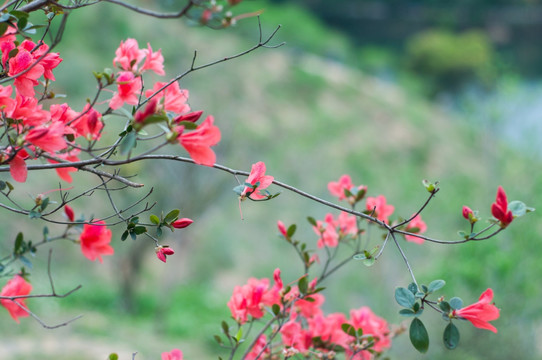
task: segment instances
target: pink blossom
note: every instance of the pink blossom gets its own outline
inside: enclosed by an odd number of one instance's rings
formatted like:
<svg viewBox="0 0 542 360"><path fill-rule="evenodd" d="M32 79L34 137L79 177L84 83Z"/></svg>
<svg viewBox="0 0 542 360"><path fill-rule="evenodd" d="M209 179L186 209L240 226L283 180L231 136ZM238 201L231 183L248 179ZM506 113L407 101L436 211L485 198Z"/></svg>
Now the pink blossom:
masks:
<svg viewBox="0 0 542 360"><path fill-rule="evenodd" d="M249 360L260 360L264 359L268 355L269 355L271 351L269 347L266 347L267 343L267 338L265 334L261 334L258 338L251 350L244 359Z"/></svg>
<svg viewBox="0 0 542 360"><path fill-rule="evenodd" d="M209 148L215 145L220 141L221 135L219 128L213 125L215 119L211 116L208 116L203 123L198 126L195 131L183 132L178 138L179 143L184 147L196 164L211 166L216 162L216 154Z"/></svg>
<svg viewBox="0 0 542 360"><path fill-rule="evenodd" d="M277 225L278 229L282 236L283 236L288 239L287 230L283 222L279 220L278 222L277 220Z"/></svg>
<svg viewBox="0 0 542 360"><path fill-rule="evenodd" d="M268 197L261 191L273 183L274 177L269 175L265 175L266 167L264 162L258 162L252 165L251 171L246 181L254 187L250 188L246 186L245 187L241 195L242 199L247 196L252 199L259 200Z"/></svg>
<svg viewBox="0 0 542 360"><path fill-rule="evenodd" d="M422 220L421 215L417 215L415 218L408 223L405 229L405 231L413 233L420 234L424 233L427 229L427 227L424 221ZM415 236L409 235L405 235L405 239L408 241L413 242L417 244L422 244L424 241L424 239Z"/></svg>
<svg viewBox="0 0 542 360"><path fill-rule="evenodd" d="M386 349L390 348L391 344L390 333L386 320L375 315L370 308L365 306L358 309L350 311L350 319L349 323L356 329L362 329L364 335L373 335L375 342L373 349L378 352L382 352Z"/></svg>
<svg viewBox="0 0 542 360"><path fill-rule="evenodd" d="M308 319L313 317L317 315L321 315L323 313L321 307L325 300L325 298L321 293L316 293L305 297L304 299L300 299L295 302L294 307L296 310L298 312L306 318Z"/></svg>
<svg viewBox="0 0 542 360"><path fill-rule="evenodd" d="M69 205L65 205L64 208L64 212L66 216L70 222L74 222L75 218L75 215L73 209Z"/></svg>
<svg viewBox="0 0 542 360"><path fill-rule="evenodd" d="M173 255L175 251L167 246L157 246L155 249L156 254L159 260L160 260L165 263L167 258L167 255Z"/></svg>
<svg viewBox="0 0 542 360"><path fill-rule="evenodd" d="M194 122L194 123L197 122L203 113L202 109L201 111L197 111L186 114L185 115L181 115L173 119L173 122L178 124L179 123L183 121Z"/></svg>
<svg viewBox="0 0 542 360"><path fill-rule="evenodd" d="M48 111L42 110L42 105L38 103L37 99L33 97L27 97L21 96L21 94L17 92L16 97L16 103L15 107L12 112L9 116L15 119L22 119L25 126L37 126L42 125L46 123L51 120L51 115Z"/></svg>
<svg viewBox="0 0 542 360"><path fill-rule="evenodd" d="M84 256L93 261L97 259L102 263L102 255L111 255L114 253L114 249L110 245L112 235L111 230L107 229L103 220L91 225L87 224L84 225L83 231L80 236L81 250Z"/></svg>
<svg viewBox="0 0 542 360"><path fill-rule="evenodd" d="M491 302L493 298L493 292L491 288L489 288L483 292L479 298L478 302L475 303L458 310L453 310L453 316L466 319L472 323L475 327L492 331L492 332L497 333L497 329L488 322L498 319L500 315L500 310Z"/></svg>
<svg viewBox="0 0 542 360"><path fill-rule="evenodd" d="M328 342L332 344L340 346L346 349L347 348L351 338L343 331L341 326L348 321L343 313L333 313L326 316L320 314L308 319L307 320L310 332L311 332L313 337L320 337L323 342Z"/></svg>
<svg viewBox="0 0 542 360"><path fill-rule="evenodd" d="M193 220L188 218L183 218L175 221L171 224L174 228L180 229L185 228L192 224L193 222Z"/></svg>
<svg viewBox="0 0 542 360"><path fill-rule="evenodd" d="M503 188L499 185L496 198L496 202L492 204L491 209L492 214L496 219L500 221L500 226L505 229L514 219L512 212L508 210L508 203L506 194Z"/></svg>
<svg viewBox="0 0 542 360"><path fill-rule="evenodd" d="M41 77L44 73L44 68L41 64L37 64L27 71L27 69L34 64L35 60L30 51L23 48L24 41L19 47L19 51L16 55L9 59L9 69L8 76L14 76L26 70L24 74L18 76L14 81L14 85L22 96L33 97L35 93L34 89L39 83L37 79Z"/></svg>
<svg viewBox="0 0 542 360"><path fill-rule="evenodd" d="M63 180L69 183L73 182L70 173L72 172L76 172L78 169L74 167L63 167L59 168L56 168L57 175ZM70 162L74 162L79 161L78 155L80 150L76 149L72 149L72 150L66 153L56 154L56 158L57 157L66 161ZM51 159L47 159L49 163L55 164L60 162Z"/></svg>
<svg viewBox="0 0 542 360"><path fill-rule="evenodd" d="M338 197L339 200L343 200L347 199L351 203L353 203L360 200L362 196L356 200L354 196L346 197L345 190L352 192L354 194L361 192L365 193L367 190L367 186L361 185L356 188L353 184L350 176L345 174L341 176L338 182L332 182L334 181L328 183L328 189L332 195Z"/></svg>
<svg viewBox="0 0 542 360"><path fill-rule="evenodd" d="M137 125L138 124L144 125L147 118L157 113L158 108L157 110L158 99L156 98L152 98L146 105L144 110L142 111L137 111L134 117L134 121Z"/></svg>
<svg viewBox="0 0 542 360"><path fill-rule="evenodd" d="M302 328L301 324L294 320L290 320L284 324L280 331L282 339L282 342L285 347L290 347L294 348L300 352L303 353L307 352L311 346L312 342L312 336L311 332L307 330Z"/></svg>
<svg viewBox="0 0 542 360"><path fill-rule="evenodd" d="M52 104L50 107L50 113L51 121L56 122L54 121L59 121L65 124L69 123L71 121L78 115L77 112L71 109L68 104L64 103L62 104Z"/></svg>
<svg viewBox="0 0 542 360"><path fill-rule="evenodd" d="M13 179L18 182L25 182L27 178L27 165L26 167L25 159L29 157L25 149L20 149L11 160L9 163L10 167L10 173Z"/></svg>
<svg viewBox="0 0 542 360"><path fill-rule="evenodd" d="M259 280L255 278L250 278L246 284L242 286L235 286L232 296L227 304L230 309L233 318L241 324L245 324L249 315L256 319L260 318L264 316L263 310L264 306L270 306L278 302L277 297L273 294L276 290L273 289L269 290L269 280L265 278Z"/></svg>
<svg viewBox="0 0 542 360"><path fill-rule="evenodd" d="M11 97L13 89L12 89L11 85L5 87L1 85L0 86L0 112L2 112L5 114L11 114L15 107L16 103L17 102L13 99Z"/></svg>
<svg viewBox="0 0 542 360"><path fill-rule="evenodd" d="M386 198L382 194L377 197L368 197L366 201L366 209L369 214L373 214L372 216L376 217L377 219L386 223L390 223L388 218L394 211L394 206L386 204Z"/></svg>
<svg viewBox="0 0 542 360"><path fill-rule="evenodd" d="M473 214L473 212L469 207L465 206L463 206L462 211L462 216L466 219L470 221L470 219L469 215L472 214Z"/></svg>
<svg viewBox="0 0 542 360"><path fill-rule="evenodd" d="M31 292L32 288L31 284L26 281L21 275L16 275L1 289L0 296L9 297L28 295ZM30 316L28 312L23 309L27 308L25 304L25 298L19 298L14 300L4 299L0 299L0 304L6 308L14 320L19 324L19 317L25 317ZM22 308L19 306L20 304Z"/></svg>
<svg viewBox="0 0 542 360"><path fill-rule="evenodd" d="M188 100L189 94L188 90L180 89L179 85L177 81L175 81L164 89L159 92L157 91L168 83L162 82L156 82L153 88L145 92L145 96L148 98L157 92L159 93L154 96L159 99L159 102L165 111L169 111L180 114L189 112L190 108L186 101Z"/></svg>
<svg viewBox="0 0 542 360"><path fill-rule="evenodd" d="M60 57L58 53L50 53L46 54L50 47L46 44L41 44L32 54L36 61L45 54L44 58L40 60L39 64L44 67L44 78L54 81L56 80L52 72L52 70L58 66L63 60ZM33 42L26 40L20 45L24 46L25 42L29 43L25 46L30 50L36 46Z"/></svg>
<svg viewBox="0 0 542 360"><path fill-rule="evenodd" d="M317 225L313 227L314 232L320 237L317 243L318 248L329 247L336 247L339 242L339 235L336 230L335 221L332 214L328 213L325 217L325 222L317 221Z"/></svg>
<svg viewBox="0 0 542 360"><path fill-rule="evenodd" d="M102 117L100 113L93 108L90 108L90 104L86 104L84 108L81 115L74 121L69 126L75 131L78 136L82 136L88 140L99 140L101 136L101 132L103 127Z"/></svg>
<svg viewBox="0 0 542 360"><path fill-rule="evenodd" d="M135 39L129 38L125 42L121 41L119 48L115 52L115 57L113 60L113 66L118 65L122 70L129 71L135 71L139 62L144 58L146 54L146 50L140 50L137 42Z"/></svg>
<svg viewBox="0 0 542 360"><path fill-rule="evenodd" d="M156 74L161 75L165 75L163 61L164 63L164 59L161 53L161 48L157 52L153 52L150 44L148 43L148 47L146 51L146 56L145 61L142 67L141 66L141 71L148 70L153 70Z"/></svg>
<svg viewBox="0 0 542 360"><path fill-rule="evenodd" d="M137 105L139 101L138 96L140 93L142 86L141 78L136 76L131 72L124 71L126 72L120 72L116 79L117 85L117 91L114 95L109 104L110 107L115 110L123 106L124 102L131 105Z"/></svg>
<svg viewBox="0 0 542 360"><path fill-rule="evenodd" d="M177 349L173 349L172 351L168 352L163 352L161 355L161 359L164 360L183 360L183 354L181 350Z"/></svg>
<svg viewBox="0 0 542 360"><path fill-rule="evenodd" d="M40 148L45 151L52 153L56 151L61 150L67 148L66 141L64 137L64 125L60 122L53 122L49 127L43 126L35 127L28 132L25 137L26 141Z"/></svg>

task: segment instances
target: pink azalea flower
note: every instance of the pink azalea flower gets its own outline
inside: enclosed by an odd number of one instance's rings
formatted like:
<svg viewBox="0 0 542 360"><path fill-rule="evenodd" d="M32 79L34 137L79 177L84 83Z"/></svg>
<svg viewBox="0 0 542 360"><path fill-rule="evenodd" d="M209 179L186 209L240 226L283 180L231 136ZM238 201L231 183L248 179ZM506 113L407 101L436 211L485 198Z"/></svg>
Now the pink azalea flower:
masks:
<svg viewBox="0 0 542 360"><path fill-rule="evenodd" d="M78 136L82 136L88 140L99 140L101 136L101 132L103 127L102 117L100 113L93 108L88 109L91 105L87 104L82 111L83 115L69 125L75 131Z"/></svg>
<svg viewBox="0 0 542 360"><path fill-rule="evenodd" d="M74 119L78 115L75 111L70 108L68 104L65 103L61 104L52 104L50 107L50 111L51 121L56 122L54 121L59 121L66 124Z"/></svg>
<svg viewBox="0 0 542 360"><path fill-rule="evenodd" d="M63 60L60 57L58 53L48 53L44 58L40 60L39 64L44 67L44 78L54 81L56 80L52 72L52 70L58 66ZM37 50L32 53L36 61L44 54L49 50L49 46L47 44L43 44L39 46ZM27 47L30 47L29 51L35 47L35 45L32 41L25 40L22 45L28 41Z"/></svg>
<svg viewBox="0 0 542 360"><path fill-rule="evenodd" d="M41 64L37 64L25 73L17 77L14 81L14 85L22 96L33 97L35 93L34 89L39 83L37 79L41 77L44 73L44 68ZM21 43L18 54L9 59L9 69L8 76L14 76L28 69L35 61L35 60L31 53L23 48Z"/></svg>
<svg viewBox="0 0 542 360"><path fill-rule="evenodd" d="M251 171L246 181L248 183L254 186L258 183L258 185L255 189L251 188L245 186L245 187L241 195L241 199L247 196L252 199L259 200L268 197L260 191L270 186L274 179L274 176L265 175L266 167L264 162L258 162L252 165ZM248 192L251 195L247 195Z"/></svg>
<svg viewBox="0 0 542 360"><path fill-rule="evenodd" d="M386 320L375 315L370 308L365 306L359 309L350 311L350 319L349 323L356 329L363 329L363 335L373 335L375 342L373 349L378 352L381 352L391 347L390 331Z"/></svg>
<svg viewBox="0 0 542 360"><path fill-rule="evenodd" d="M27 167L25 161L25 159L29 157L27 151L21 148L16 154L9 163L10 167L10 173L13 179L18 182L25 182L27 178Z"/></svg>
<svg viewBox="0 0 542 360"><path fill-rule="evenodd" d="M69 183L73 182L70 173L72 172L76 172L78 169L74 167L64 167L60 168L56 168L57 175L63 180ZM56 154L56 157L71 162L76 162L80 160L77 156L81 150L74 149L66 153L60 154ZM59 162L51 159L47 159L49 163L55 164Z"/></svg>
<svg viewBox="0 0 542 360"><path fill-rule="evenodd" d="M500 226L505 229L514 219L512 212L508 210L508 203L506 194L503 188L499 185L496 198L496 202L492 204L491 209L492 214L496 219L500 221Z"/></svg>
<svg viewBox="0 0 542 360"><path fill-rule="evenodd" d="M141 126L145 124L145 120L150 116L156 114L158 109L157 107L158 101L159 100L155 97L150 100L146 105L144 110L142 111L137 111L134 117L134 123L137 124L141 124Z"/></svg>
<svg viewBox="0 0 542 360"><path fill-rule="evenodd" d="M198 126L195 131L183 132L178 138L179 143L184 147L196 164L211 166L216 162L216 154L209 148L215 145L220 141L221 135L219 128L213 125L214 119L212 116L208 116L203 123Z"/></svg>
<svg viewBox="0 0 542 360"><path fill-rule="evenodd" d="M325 217L325 222L317 221L317 225L313 227L314 232L320 237L317 243L318 248L329 247L336 247L339 242L339 235L336 230L335 221L332 214L328 213Z"/></svg>
<svg viewBox="0 0 542 360"><path fill-rule="evenodd" d="M11 98L12 93L13 89L12 89L11 85L5 87L1 85L0 86L0 112L2 112L5 114L11 114L15 108L16 102L15 100Z"/></svg>
<svg viewBox="0 0 542 360"><path fill-rule="evenodd" d="M163 352L161 355L161 359L164 360L183 360L183 355L182 351L178 349L175 349L169 352Z"/></svg>
<svg viewBox="0 0 542 360"><path fill-rule="evenodd" d="M20 296L27 295L31 292L32 288L31 284L26 281L21 275L16 275L1 289L0 296L12 297L13 296ZM24 298L19 298L14 300L2 299L0 300L0 304L6 308L13 319L19 324L19 317L25 317L30 316L28 312L24 310L26 307ZM19 303L23 308L16 304Z"/></svg>
<svg viewBox="0 0 542 360"><path fill-rule="evenodd" d="M102 255L111 255L114 253L114 249L110 245L112 235L111 230L107 229L104 221L100 221L92 225L85 224L82 232L80 236L81 250L84 256L94 262L97 258L102 263Z"/></svg>
<svg viewBox="0 0 542 360"><path fill-rule="evenodd" d="M382 221L386 223L390 223L388 218L394 211L394 206L386 204L386 198L382 194L377 197L368 197L366 201L366 210L373 216ZM373 212L374 209L374 214Z"/></svg>
<svg viewBox="0 0 542 360"><path fill-rule="evenodd" d="M267 338L265 334L262 334L257 340L255 344L245 358L247 360L261 360L265 358L266 358L266 356L270 354L270 348L266 347L267 343Z"/></svg>
<svg viewBox="0 0 542 360"><path fill-rule="evenodd" d="M290 320L284 324L280 331L283 345L288 348L289 347L293 348L297 350L302 353L307 352L311 346L312 342L312 335L310 331L303 329L300 323L294 320Z"/></svg>
<svg viewBox="0 0 542 360"><path fill-rule="evenodd" d="M121 41L119 48L115 52L115 57L113 60L113 64L114 66L118 65L122 70L129 71L135 71L139 62L144 58L146 54L146 50L140 50L137 42L135 39L129 38L125 42Z"/></svg>
<svg viewBox="0 0 542 360"><path fill-rule="evenodd" d="M161 75L165 75L163 61L164 63L164 59L161 53L161 48L157 52L153 52L150 44L148 43L148 47L146 51L146 56L144 64L141 68L141 71L148 70L153 70L156 74Z"/></svg>
<svg viewBox="0 0 542 360"><path fill-rule="evenodd" d="M278 222L277 220L277 225L278 229L282 236L283 236L288 239L287 230L283 222L279 220Z"/></svg>
<svg viewBox="0 0 542 360"><path fill-rule="evenodd" d="M36 127L30 130L25 136L25 140L33 145L38 147L45 151L50 153L67 148L66 141L64 137L64 125L60 122L53 122L49 127L43 126Z"/></svg>
<svg viewBox="0 0 542 360"><path fill-rule="evenodd" d="M167 259L167 255L173 255L175 251L167 246L157 246L155 249L158 259L165 263Z"/></svg>
<svg viewBox="0 0 542 360"><path fill-rule="evenodd" d="M251 315L255 320L264 316L263 310L264 306L270 306L281 301L273 294L277 291L274 289L269 289L269 280L265 278L259 280L255 278L250 278L246 284L242 286L235 286L232 296L227 304L230 309L233 318L240 324L244 324Z"/></svg>
<svg viewBox="0 0 542 360"><path fill-rule="evenodd" d="M310 332L311 332L313 337L320 337L323 341L340 346L346 349L347 348L351 338L343 331L341 326L348 321L343 313L333 313L326 316L319 314L307 320Z"/></svg>
<svg viewBox="0 0 542 360"><path fill-rule="evenodd" d="M38 103L37 99L33 97L26 97L22 96L18 91L16 97L16 103L15 107L12 112L9 116L15 119L22 119L25 126L37 126L45 124L51 120L51 115L48 111L42 110L42 105Z"/></svg>
<svg viewBox="0 0 542 360"><path fill-rule="evenodd" d="M500 315L500 310L491 302L493 298L493 292L491 288L489 288L483 292L479 298L478 302L475 303L458 310L453 310L453 316L460 318L466 319L472 323L475 327L489 330L497 334L497 329L488 322L498 319Z"/></svg>
<svg viewBox="0 0 542 360"><path fill-rule="evenodd" d="M185 228L192 224L193 222L193 220L188 218L183 218L175 221L171 224L174 228L180 229Z"/></svg>
<svg viewBox="0 0 542 360"><path fill-rule="evenodd" d="M141 78L136 76L131 72L123 71L125 72L120 72L116 79L117 85L117 91L114 95L109 104L110 107L115 110L123 106L124 102L131 105L137 105L139 101L138 94L139 96L142 86Z"/></svg>
<svg viewBox="0 0 542 360"><path fill-rule="evenodd" d="M332 182L334 181L328 183L328 189L332 195L338 197L339 200L343 200L347 199L351 203L353 203L357 200L353 197L347 197L345 194L345 189L355 194L361 192L365 193L367 190L367 186L361 185L356 188L353 184L350 176L345 174L341 176L338 182ZM362 198L358 199L358 201Z"/></svg>
<svg viewBox="0 0 542 360"><path fill-rule="evenodd" d="M153 97L154 98L158 98L160 103L165 111L169 111L180 114L189 112L190 108L186 101L188 100L189 94L188 90L180 89L179 85L177 80ZM145 92L145 96L148 98L157 92L157 91L168 83L162 82L156 82L153 88Z"/></svg>
<svg viewBox="0 0 542 360"><path fill-rule="evenodd" d="M422 220L421 215L417 215L416 217L407 224L405 231L407 231L413 233L420 234L424 233L427 229L427 227L424 221ZM408 241L413 242L417 244L422 244L424 241L424 239L417 237L409 235L405 235L405 239Z"/></svg>

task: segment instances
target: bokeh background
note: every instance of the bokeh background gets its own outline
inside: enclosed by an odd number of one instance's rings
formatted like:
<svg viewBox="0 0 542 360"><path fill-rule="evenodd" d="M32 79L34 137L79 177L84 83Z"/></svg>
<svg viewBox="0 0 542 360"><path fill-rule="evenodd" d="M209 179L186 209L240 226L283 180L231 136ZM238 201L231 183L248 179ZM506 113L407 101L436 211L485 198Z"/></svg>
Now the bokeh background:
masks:
<svg viewBox="0 0 542 360"><path fill-rule="evenodd" d="M216 149L219 163L248 171L251 164L262 160L275 178L331 201L326 184L350 173L355 184L367 184L370 195L384 194L396 208L395 215L407 217L423 204L427 194L420 180L440 180L441 191L423 214L431 237L456 240L458 230L466 230L460 207L468 205L487 219L498 185L505 187L510 200L522 200L530 206L541 209L542 101L542 50L538 41L542 28L542 4L538 1L396 1L324 0L259 1L242 2L235 13L264 10L261 18L265 35L279 24L283 26L272 43L287 42L279 49L262 49L243 57L192 74L181 81L181 87L190 90L190 106L214 115L223 137ZM81 283L84 288L66 299L43 299L27 301L31 309L52 325L83 313L83 318L66 327L51 331L26 318L17 327L6 312L1 314L0 359L105 359L110 352L117 352L121 358L158 359L162 351L181 348L187 359L210 359L224 353L212 339L220 330L220 321L230 317L226 304L235 285L242 284L250 277L271 277L274 268L281 267L285 282L296 280L302 269L290 247L277 236L276 220L298 224L298 238L315 246L317 239L305 217L323 218L330 210L287 191L271 202L243 202L244 221L240 219L237 197L231 190L238 183L232 176L205 167L152 161L122 168L128 174L136 174L144 189L115 194L117 202L129 204L152 188L157 211L180 207L183 216L193 218L196 223L163 239L177 251L164 265L155 258L153 242L143 240L120 242L123 227L113 228L115 255L104 259L103 264L89 262L74 245L53 246L53 272L58 290L64 292ZM403 243L420 283L442 278L447 282L442 295L462 297L465 303L474 302L487 287L492 287L502 317L494 322L499 334L472 328L468 323L460 323L461 343L455 351L444 351L440 335L445 325L437 314L425 313L431 344L427 356L415 352L406 335L395 338L389 356L393 359L542 359L542 260L542 226L538 212L516 220L509 229L489 241L455 246ZM71 13L63 41L57 48L64 60L56 72L55 92L68 94L67 102L78 111L96 90L92 72L109 67L119 42L129 37L163 50L168 78L188 69L195 49L200 64L243 51L258 41L257 19L247 18L234 27L219 31L192 25L184 20L160 20L142 16L111 4L99 4ZM371 269L353 261L328 282L325 310L329 313L367 306L394 325L404 321L393 298L394 287L408 285L409 275L395 248L391 245ZM1 252L10 252L16 233L23 228L27 238L40 238L44 223L15 217L3 211ZM34 174L27 187L17 187L26 198L59 186L53 171ZM104 193L73 203L76 214L101 216L111 213ZM48 292L45 249L40 249L34 261L33 292ZM181 6L174 0L133 2L155 9L174 10ZM85 174L74 175L75 192L95 183ZM115 137L123 121L110 117L106 136ZM183 154L176 146L163 152Z"/></svg>

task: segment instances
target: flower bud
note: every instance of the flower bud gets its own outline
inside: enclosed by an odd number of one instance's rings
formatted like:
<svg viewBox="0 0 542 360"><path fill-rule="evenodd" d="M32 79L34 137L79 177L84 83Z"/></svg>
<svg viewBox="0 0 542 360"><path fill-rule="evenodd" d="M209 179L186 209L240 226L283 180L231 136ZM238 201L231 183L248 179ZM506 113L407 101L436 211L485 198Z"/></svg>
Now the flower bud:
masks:
<svg viewBox="0 0 542 360"><path fill-rule="evenodd" d="M165 245L166 246L157 246L155 249L156 254L159 260L163 261L165 264L167 256L168 255L172 255L174 254L174 250Z"/></svg>
<svg viewBox="0 0 542 360"><path fill-rule="evenodd" d="M193 112L183 115L181 115L173 119L173 122L178 124L178 123L182 121L195 122L193 123L197 122L203 113L203 111L201 110L199 111Z"/></svg>
<svg viewBox="0 0 542 360"><path fill-rule="evenodd" d="M287 230L283 222L279 220L278 222L277 220L277 226L281 235L283 235L286 239L287 237L288 239Z"/></svg>
<svg viewBox="0 0 542 360"><path fill-rule="evenodd" d="M64 207L64 211L66 216L70 222L74 222L74 212L72 208L69 205L65 205Z"/></svg>
<svg viewBox="0 0 542 360"><path fill-rule="evenodd" d="M183 218L178 220L177 220L170 224L175 228L178 229L186 228L193 223L193 220L188 218Z"/></svg>

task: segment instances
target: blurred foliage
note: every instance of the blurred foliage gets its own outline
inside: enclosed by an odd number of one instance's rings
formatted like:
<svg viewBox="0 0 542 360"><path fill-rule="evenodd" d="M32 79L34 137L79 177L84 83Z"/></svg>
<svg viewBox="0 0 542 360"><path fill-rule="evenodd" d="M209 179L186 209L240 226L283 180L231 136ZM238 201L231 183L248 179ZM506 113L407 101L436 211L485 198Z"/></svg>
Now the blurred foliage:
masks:
<svg viewBox="0 0 542 360"><path fill-rule="evenodd" d="M460 212L463 204L479 210L486 219L498 185L504 186L511 200L523 200L530 206L541 209L542 180L538 160L521 155L497 140L490 128L474 128L440 111L409 88L398 87L369 76L336 60L357 58L345 39L305 12L302 19L287 16L294 7L290 3L285 8L268 5L262 18L266 34L285 16L287 20L276 41L287 41L285 48L266 50L190 75L180 85L190 90L190 107L214 115L224 137L218 148L218 162L247 171L255 161L266 161L269 175L331 201L325 185L347 172L356 184L368 184L370 195L384 194L396 208L396 215L409 216L426 200L421 179L440 180L442 189L423 215L431 236L453 240L467 225ZM237 198L231 189L238 184L233 177L208 168L154 161L123 168L123 174L139 174L138 180L155 189L152 197L158 201L157 209L175 207L196 221L192 226L163 240L177 251L164 265L155 258L152 241L120 242L121 227L114 229L115 256L106 258L103 265L86 261L75 246L55 246L54 273L58 289L68 288L73 284L83 283L83 290L62 301L28 301L30 307L51 322L84 312L85 317L51 336L29 319L16 328L5 313L0 327L5 336L0 342L0 358L25 359L40 355L40 359L97 359L115 351L125 359L138 350L142 359L156 359L162 351L181 347L187 359L212 359L217 352L211 337L220 331L219 321L229 316L226 304L234 287L252 277L270 277L274 268L281 267L285 283L297 279L301 269L289 247L276 236L276 220L298 224L298 239L315 244L317 239L304 217L322 218L330 210L286 191L275 200L262 203L243 202L244 220L240 220ZM400 240L421 283L442 277L448 282L442 293L448 297L461 296L466 303L474 302L489 285L494 289L496 303L502 310L497 335L460 323L462 338L458 350L444 351L440 335L446 323L427 312L431 342L428 359L538 359L542 353L538 346L542 325L539 301L542 291L536 280L542 276L542 266L535 255L542 251L540 213L534 213L513 223L506 231L490 241L457 246L417 245ZM196 48L199 64L239 52L257 41L257 20L248 18L237 27L220 32L184 26L181 22L150 19L104 3L72 14L65 37L58 49L65 60L56 74L55 87L70 95L68 100L82 103L96 90L90 71L110 67L115 48L126 37L135 37L142 48L149 41L155 49L162 48L169 77L188 68ZM367 305L391 323L403 321L393 300L393 289L411 282L400 255L392 245L371 269L353 261L324 286L329 286L325 307L329 313ZM405 336L395 339L390 357L412 359L419 357ZM52 171L28 184L32 193L58 187L58 180ZM75 212L104 211L104 200L97 197L74 203ZM28 226L26 218L13 221L14 228L1 227L3 237L10 240L20 227L39 234L42 226ZM132 285L133 306L130 314L123 305L124 283ZM32 278L37 290L48 290L46 274L36 275ZM372 56L391 62L398 60L374 49ZM142 192L114 195L128 203ZM45 251L38 253L35 269L43 269ZM108 118L108 127L118 125L115 118ZM183 154L176 146L163 151ZM380 61L367 61L366 67L376 67ZM114 136L119 132L111 128L105 136ZM131 264L133 258L141 258L138 266ZM75 173L75 183L85 176Z"/></svg>
<svg viewBox="0 0 542 360"><path fill-rule="evenodd" d="M491 73L495 55L491 44L486 34L480 31L470 31L460 34L456 34L446 31L433 29L421 33L409 39L407 43L405 58L406 64L409 69L421 76L430 84L430 89L433 94L446 90L458 90L467 83L475 81L488 84L495 75Z"/></svg>

